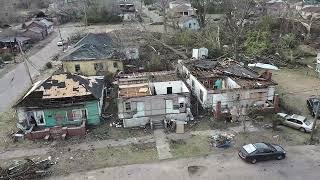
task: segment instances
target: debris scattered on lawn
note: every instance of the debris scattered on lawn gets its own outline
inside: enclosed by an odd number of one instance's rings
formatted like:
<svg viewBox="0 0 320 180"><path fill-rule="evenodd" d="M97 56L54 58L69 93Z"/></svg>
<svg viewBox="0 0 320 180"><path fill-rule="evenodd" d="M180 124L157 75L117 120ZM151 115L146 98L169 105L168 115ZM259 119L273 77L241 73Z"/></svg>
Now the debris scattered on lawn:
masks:
<svg viewBox="0 0 320 180"><path fill-rule="evenodd" d="M233 134L221 133L223 134L219 134L213 135L211 138L214 140L210 143L215 147L222 148L227 148L231 146L231 143L234 136L234 134Z"/></svg>
<svg viewBox="0 0 320 180"><path fill-rule="evenodd" d="M22 179L26 180L27 179L35 179L46 176L50 175L51 173L50 171L46 171L55 163L51 162L51 157L49 156L48 158L40 161L34 161L30 159L26 159L23 161L13 166L4 169L0 167L0 180Z"/></svg>

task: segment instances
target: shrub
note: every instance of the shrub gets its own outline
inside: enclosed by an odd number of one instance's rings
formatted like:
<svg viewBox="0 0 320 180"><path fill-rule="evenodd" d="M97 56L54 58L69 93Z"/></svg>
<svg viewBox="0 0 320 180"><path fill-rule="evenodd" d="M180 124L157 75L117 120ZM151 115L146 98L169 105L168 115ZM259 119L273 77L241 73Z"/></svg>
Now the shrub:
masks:
<svg viewBox="0 0 320 180"><path fill-rule="evenodd" d="M53 67L52 63L51 62L47 62L46 65L47 68L50 69Z"/></svg>
<svg viewBox="0 0 320 180"><path fill-rule="evenodd" d="M12 61L13 59L13 55L8 53L4 53L6 54L2 54L1 57L2 61Z"/></svg>

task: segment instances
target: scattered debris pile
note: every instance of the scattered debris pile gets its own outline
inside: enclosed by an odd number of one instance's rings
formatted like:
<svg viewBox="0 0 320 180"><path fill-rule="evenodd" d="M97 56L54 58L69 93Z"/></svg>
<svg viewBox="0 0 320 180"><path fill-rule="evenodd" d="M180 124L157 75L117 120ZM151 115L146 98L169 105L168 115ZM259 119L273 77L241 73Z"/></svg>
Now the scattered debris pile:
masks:
<svg viewBox="0 0 320 180"><path fill-rule="evenodd" d="M25 180L30 179L34 179L50 175L50 171L47 170L54 164L51 162L51 158L50 158L39 161L34 161L30 159L26 159L22 162L18 164L4 169L0 167L0 180L10 180L21 179Z"/></svg>
<svg viewBox="0 0 320 180"><path fill-rule="evenodd" d="M231 143L233 139L234 135L235 134L230 134L224 133L222 134L218 134L214 135L211 137L212 141L211 142L212 146L220 148L227 148L231 146Z"/></svg>

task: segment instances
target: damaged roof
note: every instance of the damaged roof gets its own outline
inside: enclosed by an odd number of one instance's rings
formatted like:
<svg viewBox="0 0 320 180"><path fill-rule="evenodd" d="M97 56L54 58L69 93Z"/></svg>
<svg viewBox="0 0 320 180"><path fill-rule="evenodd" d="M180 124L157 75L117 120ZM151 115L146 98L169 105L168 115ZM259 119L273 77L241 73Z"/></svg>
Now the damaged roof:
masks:
<svg viewBox="0 0 320 180"><path fill-rule="evenodd" d="M136 97L140 97L149 96L153 95L150 86L150 82L162 82L173 81L177 81L181 80L177 77L177 75L175 71L159 71L155 72L146 72L140 73L124 74L120 74L118 79L119 91L119 97L129 98Z"/></svg>
<svg viewBox="0 0 320 180"><path fill-rule="evenodd" d="M263 87L271 85L277 85L274 81L262 78L258 73L253 70L249 68L244 66L238 62L231 59L225 59L223 60L201 60L181 61L182 65L183 64L188 68L189 72L199 80L206 80L209 78L222 78L231 77L242 87L248 87L252 88L257 87Z"/></svg>
<svg viewBox="0 0 320 180"><path fill-rule="evenodd" d="M124 74L120 74L119 77L119 81L123 81L126 79L130 79L134 81L135 80L141 78L139 79L143 78L146 79L151 82L161 82L172 81L176 81L180 80L177 76L176 72L174 71L159 71L155 72L144 72L138 73Z"/></svg>
<svg viewBox="0 0 320 180"><path fill-rule="evenodd" d="M52 105L52 102L61 102L72 103L81 102L89 100L98 99L102 97L102 92L104 85L104 77L100 76L96 76L88 77L67 73L60 74L56 74L43 81L40 81L34 84L33 86L19 102L15 106L43 106ZM63 106L63 103L59 104Z"/></svg>
<svg viewBox="0 0 320 180"><path fill-rule="evenodd" d="M77 61L101 59L124 59L125 55L121 52L118 49L109 34L105 33L101 33L97 34L89 33L76 44L75 46L67 55L62 58L63 61Z"/></svg>

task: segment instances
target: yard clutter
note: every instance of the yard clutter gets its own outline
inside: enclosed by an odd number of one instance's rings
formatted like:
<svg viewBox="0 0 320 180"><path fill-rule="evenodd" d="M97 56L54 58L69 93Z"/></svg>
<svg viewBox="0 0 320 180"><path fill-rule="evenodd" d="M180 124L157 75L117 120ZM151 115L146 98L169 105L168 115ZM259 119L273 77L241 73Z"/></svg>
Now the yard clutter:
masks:
<svg viewBox="0 0 320 180"><path fill-rule="evenodd" d="M213 142L211 142L214 147L222 148L226 148L230 147L234 136L235 136L234 134L222 133L223 134L218 134L214 135L211 137L212 141Z"/></svg>
<svg viewBox="0 0 320 180"><path fill-rule="evenodd" d="M25 159L25 161L18 164L4 169L0 167L0 180L4 180L21 179L25 180L28 179L34 179L50 175L50 171L47 170L53 165L53 161L52 163L50 156L49 158L39 161L34 161L30 159Z"/></svg>

